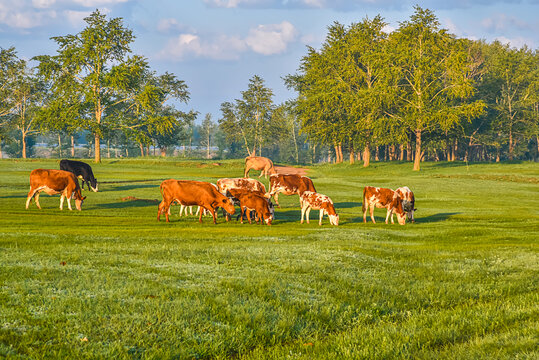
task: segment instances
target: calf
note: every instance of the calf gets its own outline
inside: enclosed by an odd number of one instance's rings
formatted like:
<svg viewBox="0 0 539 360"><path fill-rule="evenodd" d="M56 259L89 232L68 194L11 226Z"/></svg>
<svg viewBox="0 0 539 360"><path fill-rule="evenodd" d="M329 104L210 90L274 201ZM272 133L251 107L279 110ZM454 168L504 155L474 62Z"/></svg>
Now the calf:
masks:
<svg viewBox="0 0 539 360"><path fill-rule="evenodd" d="M250 212L254 211L261 224L263 220L267 225L271 225L273 218L271 211L269 206L268 199L261 194L249 191L242 190L236 189L232 189L228 191L234 198L238 199L240 203L241 215L241 223L243 223L243 216L245 212L248 220L251 225L251 219Z"/></svg>
<svg viewBox="0 0 539 360"><path fill-rule="evenodd" d="M261 174L259 176L260 178L263 174L267 180L268 176L276 173L273 163L269 158L257 156L250 156L245 158L245 166L244 177L248 179L249 172L251 169L256 170L261 170Z"/></svg>
<svg viewBox="0 0 539 360"><path fill-rule="evenodd" d="M324 214L328 215L331 225L338 226L339 220L339 216L336 212L332 200L328 196L314 192L310 191L306 191L299 197L302 201L301 218L301 223L303 223L304 215L306 215L306 220L308 224L309 222L310 209L320 210L320 214L319 225L322 226L322 221Z"/></svg>
<svg viewBox="0 0 539 360"><path fill-rule="evenodd" d="M396 192L390 189L366 186L363 192L363 202L362 206L364 222L366 223L366 218L367 208L370 208L370 216L373 223L376 223L373 215L374 207L382 208L386 208L387 212L385 221L386 225L390 216L394 213L397 215L397 219L400 225L404 225L406 221L406 214L402 206L402 199L396 193ZM394 223L392 217L392 224Z"/></svg>
<svg viewBox="0 0 539 360"><path fill-rule="evenodd" d="M44 191L49 195L61 194L60 203L60 210L63 210L63 206L64 198L67 198L69 210L72 210L71 203L71 198L74 197L77 210L81 211L83 200L87 197L82 197L78 181L73 173L61 170L43 169L34 169L30 175L30 190L27 197L26 205L26 209L28 209L31 200L34 199L37 206L40 210L39 198L40 192Z"/></svg>
<svg viewBox="0 0 539 360"><path fill-rule="evenodd" d="M216 224L216 214L215 212L218 207L223 207L229 214L234 214L235 210L232 201L218 191L214 185L207 182L169 179L162 182L160 189L163 199L159 205L157 218L158 222L162 213L166 214L166 221L169 222L169 209L172 203L175 201L185 206L197 205L204 209L208 210L212 214L214 224ZM199 222L202 223L202 211L200 211L199 218Z"/></svg>
<svg viewBox="0 0 539 360"><path fill-rule="evenodd" d="M81 188L83 188L85 181L89 189L97 193L98 189L97 179L95 178L91 167L86 163L79 161L64 159L60 161L60 169L66 171L74 173L78 178L82 179Z"/></svg>
<svg viewBox="0 0 539 360"><path fill-rule="evenodd" d="M269 197L273 196L277 205L280 207L278 200L278 194L282 193L286 195L292 195L296 194L300 195L300 207L302 207L302 203L301 196L305 191L317 192L311 179L305 176L294 174L275 174L270 176L270 189L266 196Z"/></svg>
<svg viewBox="0 0 539 360"><path fill-rule="evenodd" d="M415 197L413 192L409 188L405 186L406 187L401 187L395 190L396 194L401 197L403 209L406 213L408 219L415 223L414 212L418 209L415 209Z"/></svg>

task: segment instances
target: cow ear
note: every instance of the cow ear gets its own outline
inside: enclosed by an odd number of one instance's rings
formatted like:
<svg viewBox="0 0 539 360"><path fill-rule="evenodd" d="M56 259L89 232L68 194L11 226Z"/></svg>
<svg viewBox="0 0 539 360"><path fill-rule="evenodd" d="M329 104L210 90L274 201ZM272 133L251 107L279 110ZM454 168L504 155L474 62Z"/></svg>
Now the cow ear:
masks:
<svg viewBox="0 0 539 360"><path fill-rule="evenodd" d="M85 196L81 199L84 200L86 199L86 196Z"/></svg>

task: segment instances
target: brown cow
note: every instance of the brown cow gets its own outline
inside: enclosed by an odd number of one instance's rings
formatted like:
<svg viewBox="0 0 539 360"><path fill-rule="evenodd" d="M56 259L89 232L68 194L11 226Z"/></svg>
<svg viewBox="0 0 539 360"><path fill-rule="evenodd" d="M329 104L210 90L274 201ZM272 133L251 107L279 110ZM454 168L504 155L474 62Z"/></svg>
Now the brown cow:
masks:
<svg viewBox="0 0 539 360"><path fill-rule="evenodd" d="M249 172L251 169L256 170L262 170L259 176L260 178L263 174L267 180L269 175L277 173L274 167L273 163L269 158L257 156L250 156L245 158L245 165L244 178L248 178Z"/></svg>
<svg viewBox="0 0 539 360"><path fill-rule="evenodd" d="M197 205L207 210L212 214L214 224L216 224L216 215L215 210L220 206L233 215L235 211L232 201L222 194L216 189L215 185L207 182L169 179L162 182L160 189L163 199L158 208L157 220L159 221L162 213L166 213L166 221L169 222L169 216L168 211L172 203L175 201L185 206ZM202 210L199 216L199 222L202 223Z"/></svg>
<svg viewBox="0 0 539 360"><path fill-rule="evenodd" d="M403 209L406 213L408 219L415 223L414 214L417 210L415 207L415 198L414 194L408 187L404 186L397 189L395 191L400 198L401 196Z"/></svg>
<svg viewBox="0 0 539 360"><path fill-rule="evenodd" d="M269 197L273 196L277 205L280 207L278 200L278 194L282 193L286 195L292 195L296 194L300 195L300 208L302 205L301 194L306 191L317 192L311 179L305 176L294 174L275 174L270 176L270 189L266 196Z"/></svg>
<svg viewBox="0 0 539 360"><path fill-rule="evenodd" d="M250 225L251 221L250 211L254 211L257 217L260 221L261 224L263 219L267 225L271 225L273 220L273 216L271 212L269 204L268 199L261 194L255 192L238 189L231 189L227 191L235 198L238 199L240 203L241 215L241 223L243 223L243 216L245 212Z"/></svg>
<svg viewBox="0 0 539 360"><path fill-rule="evenodd" d="M388 220L393 211L397 216L398 223L401 225L405 225L406 219L406 214L402 206L402 200L396 193L396 192L390 189L366 186L363 192L363 202L362 206L364 221L366 224L366 218L367 208L370 208L370 216L373 223L376 223L373 215L374 207L383 208L387 208L385 223L388 224ZM392 224L394 223L392 217Z"/></svg>
<svg viewBox="0 0 539 360"><path fill-rule="evenodd" d="M255 179L247 178L224 178L216 180L217 186L219 190L222 194L226 194L227 190L234 189L240 189L248 191L258 192L263 194L267 193L266 192L265 186L259 181Z"/></svg>
<svg viewBox="0 0 539 360"><path fill-rule="evenodd" d="M332 201L328 196L318 193L310 191L305 191L300 197L302 201L303 205L301 211L301 223L303 223L304 215L306 215L306 220L308 224L309 222L310 209L320 210L320 214L319 225L322 225L323 214L327 214L331 225L338 226L339 222L339 215L335 211L334 205Z"/></svg>
<svg viewBox="0 0 539 360"><path fill-rule="evenodd" d="M72 210L71 203L71 198L74 197L77 210L81 211L81 207L86 196L82 197L80 187L76 176L70 172L61 170L45 169L34 169L30 175L30 190L27 197L26 206L27 210L33 197L37 206L40 210L39 198L40 192L44 191L49 195L61 194L60 203L60 210L63 210L63 206L64 198L67 198L69 210Z"/></svg>

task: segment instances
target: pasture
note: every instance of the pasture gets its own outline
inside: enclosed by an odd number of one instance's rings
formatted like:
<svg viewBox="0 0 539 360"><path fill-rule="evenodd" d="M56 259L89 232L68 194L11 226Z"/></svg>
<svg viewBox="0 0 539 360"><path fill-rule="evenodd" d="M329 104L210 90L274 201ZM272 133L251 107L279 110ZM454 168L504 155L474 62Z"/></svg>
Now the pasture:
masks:
<svg viewBox="0 0 539 360"><path fill-rule="evenodd" d="M0 357L19 359L62 358L173 359L433 359L526 359L539 358L539 163L494 164L424 163L421 172L412 172L410 163L375 163L368 169L348 164L312 166L308 171L318 191L331 197L340 216L340 227L330 226L326 216L322 227L318 227L318 211L311 211L311 223L301 225L298 196L279 196L282 208L277 210L273 227L225 222L221 216L215 226L208 216L201 225L194 216L178 218L179 206L172 207L171 224L156 221L160 181L169 178L214 181L222 177L242 177L243 161L206 162L159 159L108 160L92 166L99 183L99 193L82 191L87 196L82 212L59 209L59 196L41 195L41 211L33 204L25 211L29 172L36 168L58 168L58 160L0 160ZM416 195L416 224L385 225L385 209L375 209L377 224L363 223L360 196L365 185L388 187L409 186Z"/></svg>

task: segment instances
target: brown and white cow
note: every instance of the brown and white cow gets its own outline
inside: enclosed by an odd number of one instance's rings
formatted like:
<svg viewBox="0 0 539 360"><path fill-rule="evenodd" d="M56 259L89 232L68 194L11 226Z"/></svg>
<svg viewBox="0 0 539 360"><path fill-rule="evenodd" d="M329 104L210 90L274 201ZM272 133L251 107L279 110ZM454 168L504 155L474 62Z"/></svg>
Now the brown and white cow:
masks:
<svg viewBox="0 0 539 360"><path fill-rule="evenodd" d="M312 209L316 210L320 210L320 214L319 225L322 226L322 221L324 214L328 215L331 225L338 226L339 222L339 215L335 211L334 205L332 201L328 196L318 193L310 191L305 191L300 197L302 201L301 218L301 223L303 223L304 215L305 215L307 223L309 223L310 211Z"/></svg>
<svg viewBox="0 0 539 360"><path fill-rule="evenodd" d="M63 206L64 198L67 198L68 206L69 210L72 210L71 203L71 198L75 198L76 209L80 211L84 200L86 196L82 197L80 187L76 176L71 172L61 170L45 169L35 169L30 174L30 190L27 197L26 206L27 210L33 197L37 206L40 210L39 198L40 192L44 191L49 195L61 194L60 203L60 210L63 210Z"/></svg>
<svg viewBox="0 0 539 360"><path fill-rule="evenodd" d="M278 194L281 193L285 195L292 195L296 194L301 196L305 191L317 192L311 179L305 176L294 174L274 174L270 176L270 187L269 192L265 195L269 197L273 196L277 205L280 207L278 200ZM302 201L300 196L300 207L302 207Z"/></svg>
<svg viewBox="0 0 539 360"><path fill-rule="evenodd" d="M414 194L407 186L397 188L395 191L400 198L401 196L403 209L406 213L408 219L415 223L414 213L417 209L415 207L415 198Z"/></svg>
<svg viewBox="0 0 539 360"><path fill-rule="evenodd" d="M248 179L249 172L251 169L256 170L261 170L259 177L261 177L263 174L267 180L269 174L270 175L276 173L273 163L269 158L258 156L250 156L245 158L245 166L244 177Z"/></svg>
<svg viewBox="0 0 539 360"><path fill-rule="evenodd" d="M224 178L216 180L217 186L219 190L222 194L226 194L227 191L231 189L239 189L249 191L258 192L263 194L267 193L266 192L265 186L259 181L255 179L247 178Z"/></svg>
<svg viewBox="0 0 539 360"><path fill-rule="evenodd" d="M400 225L405 225L406 219L406 213L403 209L402 200L396 193L396 192L390 189L366 186L363 192L363 204L362 206L364 222L366 223L366 218L367 208L370 208L370 216L373 223L376 223L373 215L374 207L387 209L385 223L388 224L389 217L394 213L397 215L397 220ZM392 224L394 223L392 217Z"/></svg>
<svg viewBox="0 0 539 360"><path fill-rule="evenodd" d="M166 214L166 221L169 222L169 216L168 211L173 202L175 201L185 206L197 205L204 209L208 210L212 214L214 225L216 222L216 215L215 210L219 207L221 207L231 214L235 214L235 209L232 201L218 191L215 185L207 182L169 179L162 182L160 189L163 199L159 205L157 218L158 222L162 213ZM202 210L199 216L199 222L202 223Z"/></svg>
<svg viewBox="0 0 539 360"><path fill-rule="evenodd" d="M246 214L250 225L251 223L251 219L250 212L254 211L258 220L262 223L262 219L267 225L271 225L273 219L273 215L270 209L269 203L267 198L260 193L238 189L231 189L227 191L235 198L238 199L240 203L241 215L241 222L243 225L243 215Z"/></svg>

